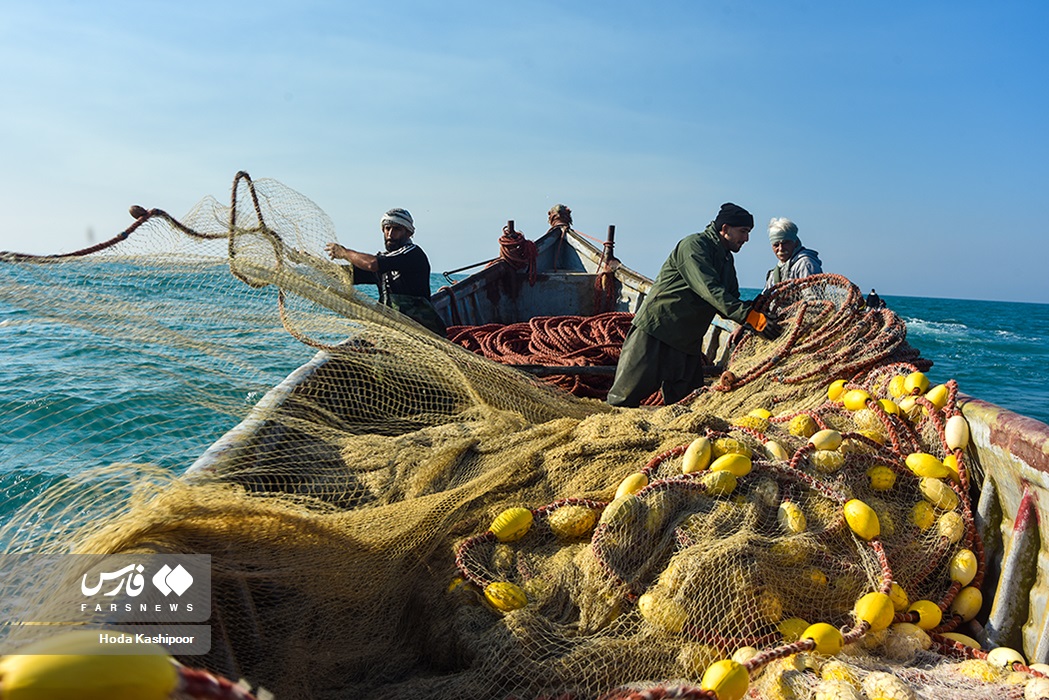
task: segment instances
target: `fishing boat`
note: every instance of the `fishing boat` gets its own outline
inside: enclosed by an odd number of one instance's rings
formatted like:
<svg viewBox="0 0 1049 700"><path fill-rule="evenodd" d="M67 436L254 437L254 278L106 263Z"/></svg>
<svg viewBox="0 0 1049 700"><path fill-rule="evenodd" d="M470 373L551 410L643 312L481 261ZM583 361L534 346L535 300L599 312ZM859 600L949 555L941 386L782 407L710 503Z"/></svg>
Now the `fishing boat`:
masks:
<svg viewBox="0 0 1049 700"><path fill-rule="evenodd" d="M978 509L975 515L988 564L985 587L988 592L981 617L984 644L1020 648L1031 662L1049 663L1049 544L1049 500L1049 426L974 397L961 395L959 404L971 430L970 454L983 478L972 483ZM653 282L614 257L614 225L602 245L568 227L555 227L536 240L533 263L523 263L514 250L524 244L520 238L504 239L502 256L446 273L450 283L433 294L433 302L448 327L521 324L535 318L565 315L586 317L604 313L634 313ZM273 411L297 392L307 392L317 374L338 373L336 357L323 350L268 393L245 420L214 444L189 470L190 475L223 470L223 464L243 460L248 453L255 459L282 459L280 440L274 440L272 430L283 431L273 419ZM731 351L730 338L737 324L717 317L703 340L710 373L722 370ZM543 377L562 374L610 374L615 366L517 365L521 369ZM483 268L456 282L451 275L476 267ZM311 446L312 459L325 459L323 445ZM512 220L504 231L515 231Z"/></svg>
<svg viewBox="0 0 1049 700"><path fill-rule="evenodd" d="M228 246L233 275L254 288L276 285L312 296L327 312L349 310L350 326L363 330L349 339L326 346L259 399L246 417L195 459L176 486L138 504L131 521L102 533L134 551L140 545L130 538L139 526L148 546L211 547L219 563L213 575L212 647L203 666L227 678L263 679L289 697L344 697L382 687L384 697L540 697L553 688L567 697L639 698L634 688L620 686L647 677L648 668L635 667L638 678L623 678L621 670L646 653L705 680L718 654L744 643L767 648L787 641L787 635L767 635L775 609L783 604L763 589L757 596L772 612L753 637L714 638L704 629L683 629L682 613L660 606L624 572L639 561L625 529L605 537L621 520L638 532L661 531L659 496L693 487L686 463L697 440L659 453L658 430L692 438L700 428L720 436L733 426L751 437L769 428L767 417L693 422L688 410L618 411L597 400L569 398L541 383L568 377L611 380L616 352L597 361L569 349L537 360L511 352L497 366L431 334L389 310L353 299L355 293L338 289L341 272L324 268L326 261L288 246L263 217L268 201L237 189L249 181L237 174L227 230L214 226L222 217L205 210L206 237L183 220L169 227ZM956 404L967 422L972 516L981 543L983 606L967 629L984 646L1021 650L1027 663L1049 663L1049 426L969 396L958 395ZM543 325L546 318L630 320L653 283L614 257L614 227L602 242L559 225L533 242L504 228L499 256L446 273L449 283L432 298L452 337L471 330ZM514 614L543 596L535 571L559 556L560 565L600 561L557 581L568 591L592 574L600 591L584 613L576 598L557 598L550 618L536 613L535 620ZM704 339L710 389L731 387L739 348L735 324L717 319ZM591 558L512 548L536 521L548 528L538 547L552 547L554 514L583 511L585 523L570 522L571 548L592 547ZM666 562L670 549L701 550L696 540L715 527L693 530L662 523L668 534L646 542L665 549L643 585L655 589L684 570ZM715 515L739 505L721 478L703 487L726 500L702 508ZM641 470L616 483L574 482L577 473L620 479L617 469ZM522 586L476 574L488 547L492 570ZM172 221L164 212L136 209L136 223L121 240L152 217ZM945 572L949 547L929 555L929 571ZM871 584L874 558L846 598ZM841 510L831 509L826 532L841 530ZM456 634L496 645L482 649L456 642ZM742 697L738 675L722 698ZM166 508L185 507L191 518L166 517ZM872 539L869 522L852 529L864 540ZM589 686L572 686L578 673L592 673ZM921 621L922 612L902 608L895 614ZM807 488L794 481L784 505ZM927 669L913 669L916 683L929 683ZM638 507L636 495L648 489L652 503ZM813 451L800 442L791 464ZM597 429L577 439L574 431L585 423ZM841 495L829 487L820 497L829 503ZM338 640L346 648L318 645L317 640ZM518 503L483 522L493 508ZM411 667L411 678L385 678ZM860 569L844 560L837 573ZM265 253L251 259L248 244Z"/></svg>

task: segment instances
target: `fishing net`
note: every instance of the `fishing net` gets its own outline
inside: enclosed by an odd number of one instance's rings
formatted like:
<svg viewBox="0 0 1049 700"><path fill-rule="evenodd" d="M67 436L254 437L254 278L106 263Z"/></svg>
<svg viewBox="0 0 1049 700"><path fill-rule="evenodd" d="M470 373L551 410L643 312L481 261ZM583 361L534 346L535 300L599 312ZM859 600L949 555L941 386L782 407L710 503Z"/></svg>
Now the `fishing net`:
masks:
<svg viewBox="0 0 1049 700"><path fill-rule="evenodd" d="M950 380L931 389L921 371L930 368L906 342L904 325L890 310L867 311L854 285L832 274L780 285L766 299L787 330L775 343L744 334L719 379L677 406L614 410L598 400L578 398L437 337L358 291L344 268L325 260L322 245L335 237L330 220L310 201L273 181L256 181L238 173L229 207L209 198L180 220L160 210L134 209L135 223L121 236L82 255L38 259L10 255L1 268L0 300L118 348L127 343L181 363L201 393L176 397L241 424L196 454L173 428L137 441L147 455L102 469L74 471L92 441L121 426L90 423L79 453L61 446L65 425L24 432L15 445L54 440L51 487L33 499L23 493L0 533L6 553L180 552L212 555L212 652L180 661L229 679L245 679L280 698L702 698L998 697L1031 689L1043 679L1023 665L1004 666L956 636L979 614L984 561L969 498L974 466L957 437L957 386ZM269 381L276 360L265 352L280 336L318 351L313 359L254 405L209 387L213 377L234 375L248 388ZM68 592L56 583L7 579L0 583L0 598L49 609Z"/></svg>

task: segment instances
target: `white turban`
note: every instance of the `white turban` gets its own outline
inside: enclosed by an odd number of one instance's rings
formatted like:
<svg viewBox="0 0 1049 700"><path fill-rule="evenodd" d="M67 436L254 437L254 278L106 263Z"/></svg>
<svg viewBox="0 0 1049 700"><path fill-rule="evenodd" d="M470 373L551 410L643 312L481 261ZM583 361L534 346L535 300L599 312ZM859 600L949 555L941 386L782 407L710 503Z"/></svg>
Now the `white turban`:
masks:
<svg viewBox="0 0 1049 700"><path fill-rule="evenodd" d="M787 240L799 242L798 232L798 228L796 224L787 218L780 217L771 219L769 226L768 232L770 243Z"/></svg>
<svg viewBox="0 0 1049 700"><path fill-rule="evenodd" d="M407 229L410 235L415 233L413 218L410 213L406 210L402 208L395 208L386 212L381 219L381 226L385 226L387 223L401 226Z"/></svg>

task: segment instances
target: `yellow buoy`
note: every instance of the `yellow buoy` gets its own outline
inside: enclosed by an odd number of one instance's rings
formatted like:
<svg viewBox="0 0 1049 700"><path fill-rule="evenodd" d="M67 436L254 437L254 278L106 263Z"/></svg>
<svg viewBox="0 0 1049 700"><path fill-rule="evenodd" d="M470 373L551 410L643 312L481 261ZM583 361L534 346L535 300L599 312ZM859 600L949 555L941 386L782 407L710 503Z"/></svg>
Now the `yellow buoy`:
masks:
<svg viewBox="0 0 1049 700"><path fill-rule="evenodd" d="M864 700L864 697L858 689L858 682L852 683L842 680L820 680L812 689L812 700ZM788 697L785 693L776 696L779 697ZM793 693L790 697L796 697Z"/></svg>
<svg viewBox="0 0 1049 700"><path fill-rule="evenodd" d="M984 683L992 683L999 680L1003 672L1002 668L998 668L983 659L972 658L966 659L950 666L951 671L960 675L975 679Z"/></svg>
<svg viewBox="0 0 1049 700"><path fill-rule="evenodd" d="M778 483L773 479L765 477L760 477L754 484L752 491L755 501L769 507L778 506L780 500Z"/></svg>
<svg viewBox="0 0 1049 700"><path fill-rule="evenodd" d="M904 381L904 389L906 394L924 394L929 388L930 382L924 373L917 371L907 375Z"/></svg>
<svg viewBox="0 0 1049 700"><path fill-rule="evenodd" d="M948 468L948 477L955 483L961 485L960 470L958 461L954 454L949 454L944 457L943 462L944 466Z"/></svg>
<svg viewBox="0 0 1049 700"><path fill-rule="evenodd" d="M880 671L875 671L868 674L862 682L862 690L867 698L882 700L912 700L916 698L914 692L906 682L892 674Z"/></svg>
<svg viewBox="0 0 1049 700"><path fill-rule="evenodd" d="M643 594L638 598L637 605L642 617L651 624L672 633L679 633L683 628L687 618L687 614L684 607L674 600L650 591Z"/></svg>
<svg viewBox="0 0 1049 700"><path fill-rule="evenodd" d="M854 533L865 540L869 540L880 535L880 525L877 514L870 506L858 499L852 499L845 503L843 508L846 521Z"/></svg>
<svg viewBox="0 0 1049 700"><path fill-rule="evenodd" d="M888 439L884 433L879 431L865 430L860 430L859 433L872 440L879 445L884 445Z"/></svg>
<svg viewBox="0 0 1049 700"><path fill-rule="evenodd" d="M871 398L870 394L866 391L862 389L853 389L846 392L842 398L843 404L845 408L851 411L856 411L865 408L868 402Z"/></svg>
<svg viewBox="0 0 1049 700"><path fill-rule="evenodd" d="M905 395L898 403L900 413L910 421L914 422L921 418L925 409L917 403L915 395Z"/></svg>
<svg viewBox="0 0 1049 700"><path fill-rule="evenodd" d="M709 472L700 478L700 482L706 487L706 492L712 496L726 496L732 493L736 486L737 482L736 476L728 470L718 470Z"/></svg>
<svg viewBox="0 0 1049 700"><path fill-rule="evenodd" d="M958 506L959 502L959 498L955 491L943 481L938 478L925 477L920 479L919 484L919 488L925 499L929 501L933 506L942 511L947 511L952 510Z"/></svg>
<svg viewBox="0 0 1049 700"><path fill-rule="evenodd" d="M634 494L627 494L615 499L606 505L599 519L599 523L629 529L637 525L643 511L643 506L639 498Z"/></svg>
<svg viewBox="0 0 1049 700"><path fill-rule="evenodd" d="M566 539L571 539L586 536L594 529L597 521L597 512L589 507L578 505L565 505L551 512L548 517L549 526L556 536Z"/></svg>
<svg viewBox="0 0 1049 700"><path fill-rule="evenodd" d="M945 427L945 439L947 446L951 449L965 449L968 444L970 436L969 426L965 418L961 414L957 414L950 417L947 421Z"/></svg>
<svg viewBox="0 0 1049 700"><path fill-rule="evenodd" d="M800 639L802 634L809 626L808 622L798 617L794 617L783 620L777 626L786 643L792 643Z"/></svg>
<svg viewBox="0 0 1049 700"><path fill-rule="evenodd" d="M525 607L528 602L525 592L514 583L500 581L488 584L484 590L484 597L493 607L503 612L510 612Z"/></svg>
<svg viewBox="0 0 1049 700"><path fill-rule="evenodd" d="M896 481L896 474L890 467L883 465L876 465L867 470L866 474L870 480L871 488L874 490L883 491L892 489Z"/></svg>
<svg viewBox="0 0 1049 700"><path fill-rule="evenodd" d="M829 656L835 655L841 651L844 645L843 635L837 628L827 623L820 622L809 626L802 634L802 639L812 639L815 643L815 651L821 654Z"/></svg>
<svg viewBox="0 0 1049 700"><path fill-rule="evenodd" d="M772 415L771 411L763 408L757 408L748 412L748 415L760 418L766 420L770 419Z"/></svg>
<svg viewBox="0 0 1049 700"><path fill-rule="evenodd" d="M807 524L807 520L805 515L801 508L795 503L791 501L784 501L779 506L777 516L779 524L789 533L796 534L805 531Z"/></svg>
<svg viewBox="0 0 1049 700"><path fill-rule="evenodd" d="M878 402L884 412L890 415L898 415L900 411L899 406L895 402L890 399L879 399Z"/></svg>
<svg viewBox="0 0 1049 700"><path fill-rule="evenodd" d="M752 466L752 462L749 456L736 453L728 453L718 458L711 463L709 468L711 472L723 471L727 471L738 477L744 476L750 473Z"/></svg>
<svg viewBox="0 0 1049 700"><path fill-rule="evenodd" d="M731 659L741 664L744 664L759 654L760 650L755 647L749 646L739 647L732 655Z"/></svg>
<svg viewBox="0 0 1049 700"><path fill-rule="evenodd" d="M819 450L836 450L840 447L842 440L842 436L839 431L831 429L826 429L815 432L809 439L809 442Z"/></svg>
<svg viewBox="0 0 1049 700"><path fill-rule="evenodd" d="M959 542L963 537L965 530L965 526L964 521L961 515L955 511L948 511L940 516L936 521L938 535L945 538L951 544Z"/></svg>
<svg viewBox="0 0 1049 700"><path fill-rule="evenodd" d="M975 554L969 549L961 549L954 554L949 564L950 575L952 580L960 583L963 587L968 585L974 578L977 572L977 559Z"/></svg>
<svg viewBox="0 0 1049 700"><path fill-rule="evenodd" d="M925 398L938 410L943 409L947 402L949 393L946 385L940 384L927 391L925 394Z"/></svg>
<svg viewBox="0 0 1049 700"><path fill-rule="evenodd" d="M817 587L820 588L824 587L828 585L828 580L826 574L820 569L816 567L811 567L803 573L803 578L809 581Z"/></svg>
<svg viewBox="0 0 1049 700"><path fill-rule="evenodd" d="M778 461L789 461L791 456L783 445L777 441L773 440L768 440L765 444L766 453L772 458Z"/></svg>
<svg viewBox="0 0 1049 700"><path fill-rule="evenodd" d="M916 452L908 455L905 460L906 465L917 477L943 478L949 476L949 471L945 465L933 455L926 453Z"/></svg>
<svg viewBox="0 0 1049 700"><path fill-rule="evenodd" d="M109 655L101 652L99 642L100 630L64 632L26 646L13 655L0 658L0 697L7 700L166 700L176 688L178 678L176 667L162 646L151 644L135 645L145 653L138 655Z"/></svg>
<svg viewBox="0 0 1049 700"><path fill-rule="evenodd" d="M910 517L912 523L922 530L926 530L932 526L937 520L935 511L930 503L924 500L916 503L911 510Z"/></svg>
<svg viewBox="0 0 1049 700"><path fill-rule="evenodd" d="M1038 700L1049 697L1049 678L1043 677L1029 677L1024 687L1024 700ZM1045 666L1045 664L1036 664L1039 666ZM1029 667L1034 669L1035 664Z"/></svg>
<svg viewBox="0 0 1049 700"><path fill-rule="evenodd" d="M947 632L941 635L953 641L957 642L974 649L980 649L982 648L979 642L971 637L957 632Z"/></svg>
<svg viewBox="0 0 1049 700"><path fill-rule="evenodd" d="M868 408L860 408L852 414L853 421L858 428L862 430L881 431L885 429L879 416L872 410Z"/></svg>
<svg viewBox="0 0 1049 700"><path fill-rule="evenodd" d="M521 507L513 507L503 511L493 521L489 529L500 542L509 542L517 540L524 536L529 530L533 522L534 516L529 509Z"/></svg>
<svg viewBox="0 0 1049 700"><path fill-rule="evenodd" d="M896 582L892 582L890 588L889 595L894 607L895 611L900 612L905 611L910 604L909 597L905 589Z"/></svg>
<svg viewBox="0 0 1049 700"><path fill-rule="evenodd" d="M742 454L748 457L752 457L752 451L746 444L735 438L727 437L722 437L714 440L712 444L711 459L716 459L726 454L733 453Z"/></svg>
<svg viewBox="0 0 1049 700"><path fill-rule="evenodd" d="M928 650L931 646L931 639L926 632L915 624L904 622L901 622L891 625L890 630L893 635L924 650Z"/></svg>
<svg viewBox="0 0 1049 700"><path fill-rule="evenodd" d="M987 657L987 661L993 665L999 667L1011 669L1014 664L1026 665L1026 661L1023 655L1011 648L1005 647L996 647L988 652Z"/></svg>
<svg viewBox="0 0 1049 700"><path fill-rule="evenodd" d="M927 600L917 600L909 606L908 611L918 613L919 619L915 624L924 630L930 630L936 628L942 622L942 612L938 606L934 602Z"/></svg>
<svg viewBox="0 0 1049 700"><path fill-rule="evenodd" d="M738 417L732 420L730 424L735 427L751 429L763 433L769 429L770 424L768 419L749 414L747 415Z"/></svg>
<svg viewBox="0 0 1049 700"><path fill-rule="evenodd" d="M619 485L617 489L613 500L622 496L631 494L635 494L642 490L649 482L648 476L641 472L636 472L627 476Z"/></svg>
<svg viewBox="0 0 1049 700"><path fill-rule="evenodd" d="M793 417L788 424L788 432L792 435L799 437L809 438L819 430L819 426L811 416L807 414L800 414Z"/></svg>
<svg viewBox="0 0 1049 700"><path fill-rule="evenodd" d="M869 624L872 631L886 629L892 624L895 612L892 600L888 594L875 591L862 596L855 604L854 611L857 620L865 621Z"/></svg>
<svg viewBox="0 0 1049 700"><path fill-rule="evenodd" d="M829 659L822 664L818 670L821 679L825 681L842 681L852 686L857 686L858 682L855 674L849 666L835 659Z"/></svg>
<svg viewBox="0 0 1049 700"><path fill-rule="evenodd" d="M712 664L705 672L701 680L700 689L714 692L719 700L741 700L747 692L749 685L749 675L745 666L731 659L725 659Z"/></svg>
<svg viewBox="0 0 1049 700"><path fill-rule="evenodd" d="M828 388L827 394L829 401L837 401L841 397L845 390L846 380L840 379L831 383Z"/></svg>
<svg viewBox="0 0 1049 700"><path fill-rule="evenodd" d="M907 393L905 387L906 377L903 375L895 375L889 380L888 389L891 396L898 399L902 397Z"/></svg>
<svg viewBox="0 0 1049 700"><path fill-rule="evenodd" d="M982 606L983 602L982 592L977 588L971 586L967 586L958 592L950 607L951 613L962 618L963 622L968 622L975 618Z"/></svg>
<svg viewBox="0 0 1049 700"><path fill-rule="evenodd" d="M711 441L706 437L699 437L692 441L686 449L682 459L682 472L686 474L704 470L708 466L711 456Z"/></svg>
<svg viewBox="0 0 1049 700"><path fill-rule="evenodd" d="M895 519L888 505L879 499L872 498L867 501L878 517L882 537L893 537L896 533Z"/></svg>
<svg viewBox="0 0 1049 700"><path fill-rule="evenodd" d="M823 450L817 449L810 457L812 464L819 470L824 473L833 473L839 470L843 466L845 457L843 453L836 450Z"/></svg>

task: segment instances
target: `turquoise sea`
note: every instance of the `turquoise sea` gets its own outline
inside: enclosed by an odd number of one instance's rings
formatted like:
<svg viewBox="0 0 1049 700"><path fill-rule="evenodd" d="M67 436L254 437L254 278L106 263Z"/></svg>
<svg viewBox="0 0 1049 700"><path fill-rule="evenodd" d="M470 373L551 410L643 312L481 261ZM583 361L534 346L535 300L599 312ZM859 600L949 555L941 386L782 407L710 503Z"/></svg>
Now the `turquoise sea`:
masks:
<svg viewBox="0 0 1049 700"><path fill-rule="evenodd" d="M171 285L168 295L196 299L197 308L157 302L158 288L122 290L150 304L149 319L191 341L207 340L209 351L187 347L175 352L168 343L134 344L117 334L110 336L23 309L17 297L0 295L0 518L50 484L80 470L117 462L149 462L180 472L238 420L271 387L315 353L289 336L273 320L272 297L260 297L247 288L235 293L201 278L190 285ZM963 392L1049 423L1049 305L886 296L887 305L907 322L909 342L935 363L929 374L935 384L955 377ZM223 326L207 312L217 304L254 323ZM22 275L7 269L0 283ZM446 280L434 275L434 289Z"/></svg>

